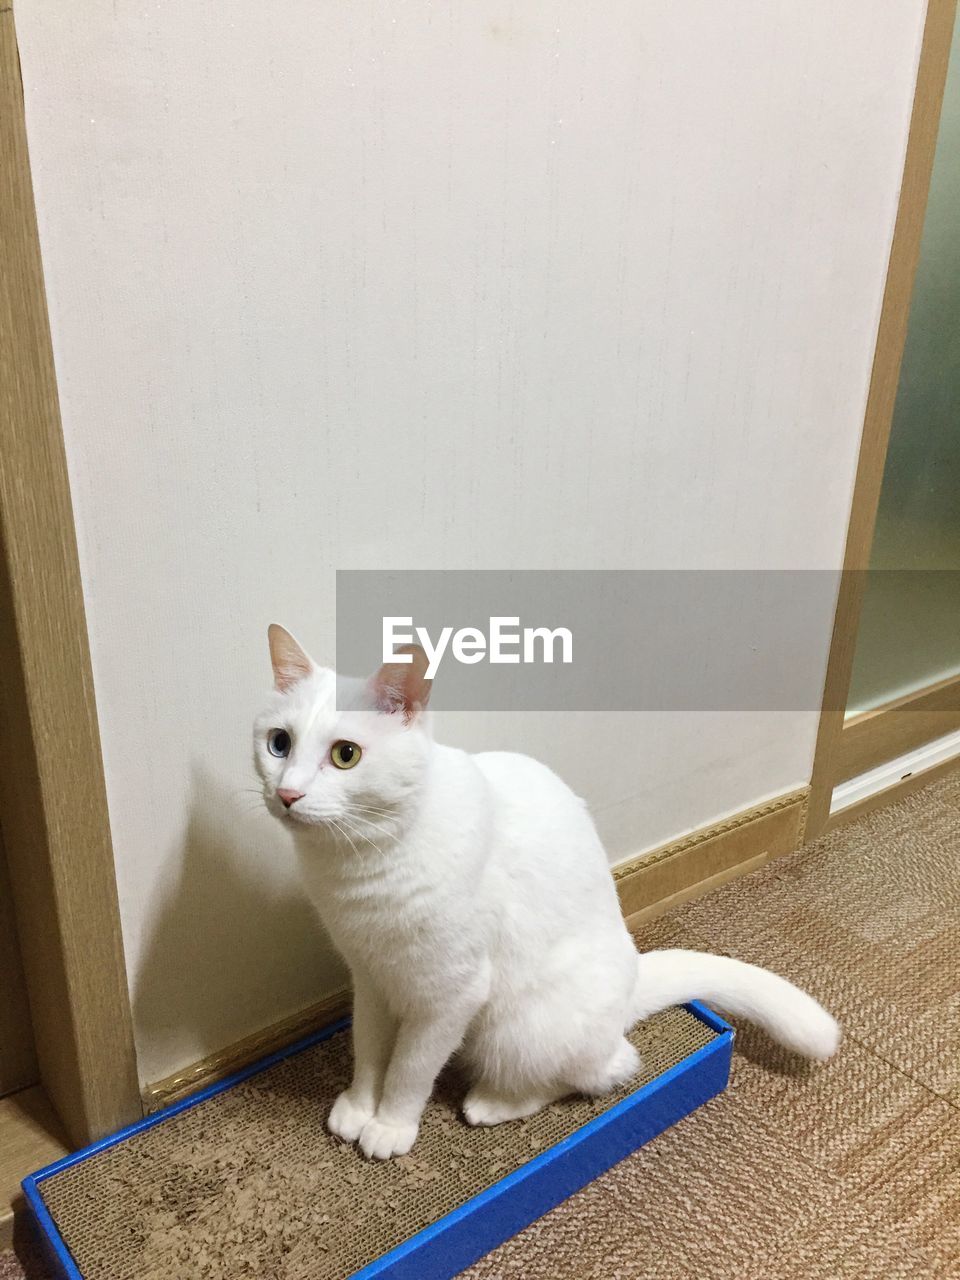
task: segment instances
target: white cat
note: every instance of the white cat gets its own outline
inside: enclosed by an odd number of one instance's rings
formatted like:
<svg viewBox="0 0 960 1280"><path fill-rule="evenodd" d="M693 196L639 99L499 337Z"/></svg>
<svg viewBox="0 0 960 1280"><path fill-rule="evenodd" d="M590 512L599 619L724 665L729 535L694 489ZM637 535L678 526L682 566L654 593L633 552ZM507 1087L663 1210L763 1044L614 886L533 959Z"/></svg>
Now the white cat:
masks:
<svg viewBox="0 0 960 1280"><path fill-rule="evenodd" d="M625 927L605 854L585 804L548 767L518 753L473 754L433 743L425 710L430 691L423 650L407 648L408 663L387 664L369 681L346 681L315 665L287 631L273 624L268 633L277 692L255 725L255 756L268 810L292 827L307 892L353 973L354 1076L328 1116L329 1130L374 1158L386 1158L410 1151L437 1073L459 1048L473 1084L462 1106L469 1124L491 1124L526 1116L569 1092L602 1095L635 1075L638 1055L624 1034L638 1021L668 1006L698 997L758 1023L786 1047L813 1058L827 1059L839 1045L839 1025L813 999L780 977L735 960L679 950L638 955Z"/></svg>

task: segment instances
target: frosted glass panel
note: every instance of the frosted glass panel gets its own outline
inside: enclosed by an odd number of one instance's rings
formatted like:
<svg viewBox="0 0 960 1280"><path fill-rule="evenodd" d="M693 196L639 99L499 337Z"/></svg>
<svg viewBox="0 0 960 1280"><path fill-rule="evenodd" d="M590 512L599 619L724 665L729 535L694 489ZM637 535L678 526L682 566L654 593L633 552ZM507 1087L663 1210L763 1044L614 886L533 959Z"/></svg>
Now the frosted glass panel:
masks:
<svg viewBox="0 0 960 1280"><path fill-rule="evenodd" d="M920 257L882 491L848 706L849 715L960 672L960 23L955 32Z"/></svg>

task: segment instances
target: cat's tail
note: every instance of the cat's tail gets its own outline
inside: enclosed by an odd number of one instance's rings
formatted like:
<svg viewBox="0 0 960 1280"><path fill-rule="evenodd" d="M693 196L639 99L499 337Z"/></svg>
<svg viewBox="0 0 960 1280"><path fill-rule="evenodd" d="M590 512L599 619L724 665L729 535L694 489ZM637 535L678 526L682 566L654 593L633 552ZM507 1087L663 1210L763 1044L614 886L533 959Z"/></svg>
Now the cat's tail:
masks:
<svg viewBox="0 0 960 1280"><path fill-rule="evenodd" d="M840 1027L834 1018L812 997L776 974L735 959L687 950L661 950L638 955L638 976L631 1009L631 1024L670 1006L698 999L736 1017L741 1017L760 1026L774 1039L792 1051L813 1059L826 1060L834 1054L840 1042Z"/></svg>

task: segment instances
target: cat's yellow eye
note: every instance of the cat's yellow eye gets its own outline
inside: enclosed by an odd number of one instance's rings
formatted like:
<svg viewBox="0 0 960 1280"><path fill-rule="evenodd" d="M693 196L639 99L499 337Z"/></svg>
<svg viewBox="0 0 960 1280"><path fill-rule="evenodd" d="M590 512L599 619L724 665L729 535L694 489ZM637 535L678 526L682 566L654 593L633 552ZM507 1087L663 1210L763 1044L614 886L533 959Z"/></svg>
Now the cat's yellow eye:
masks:
<svg viewBox="0 0 960 1280"><path fill-rule="evenodd" d="M359 762L362 753L360 747L355 743L344 740L335 743L331 749L330 756L332 762L337 768L345 770L353 768Z"/></svg>

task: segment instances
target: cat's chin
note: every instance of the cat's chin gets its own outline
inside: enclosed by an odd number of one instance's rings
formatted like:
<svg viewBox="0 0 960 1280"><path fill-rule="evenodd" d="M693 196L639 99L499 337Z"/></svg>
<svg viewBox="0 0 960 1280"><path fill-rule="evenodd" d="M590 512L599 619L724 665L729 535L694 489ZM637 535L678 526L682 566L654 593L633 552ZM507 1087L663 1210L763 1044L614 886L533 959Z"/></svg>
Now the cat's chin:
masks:
<svg viewBox="0 0 960 1280"><path fill-rule="evenodd" d="M315 835L320 840L331 843L346 844L343 834L343 829L338 817L333 815L303 814L287 811L284 815L285 820L301 831Z"/></svg>
<svg viewBox="0 0 960 1280"><path fill-rule="evenodd" d="M306 813L299 813L288 810L282 816L283 820L299 828L312 829L327 833L333 834L333 828L329 817Z"/></svg>
<svg viewBox="0 0 960 1280"><path fill-rule="evenodd" d="M267 807L273 817L286 826L294 826L300 829L324 829L331 819L327 817L308 813L297 812L294 808L287 809L275 804L272 805L268 803ZM332 827L328 828L332 831Z"/></svg>

